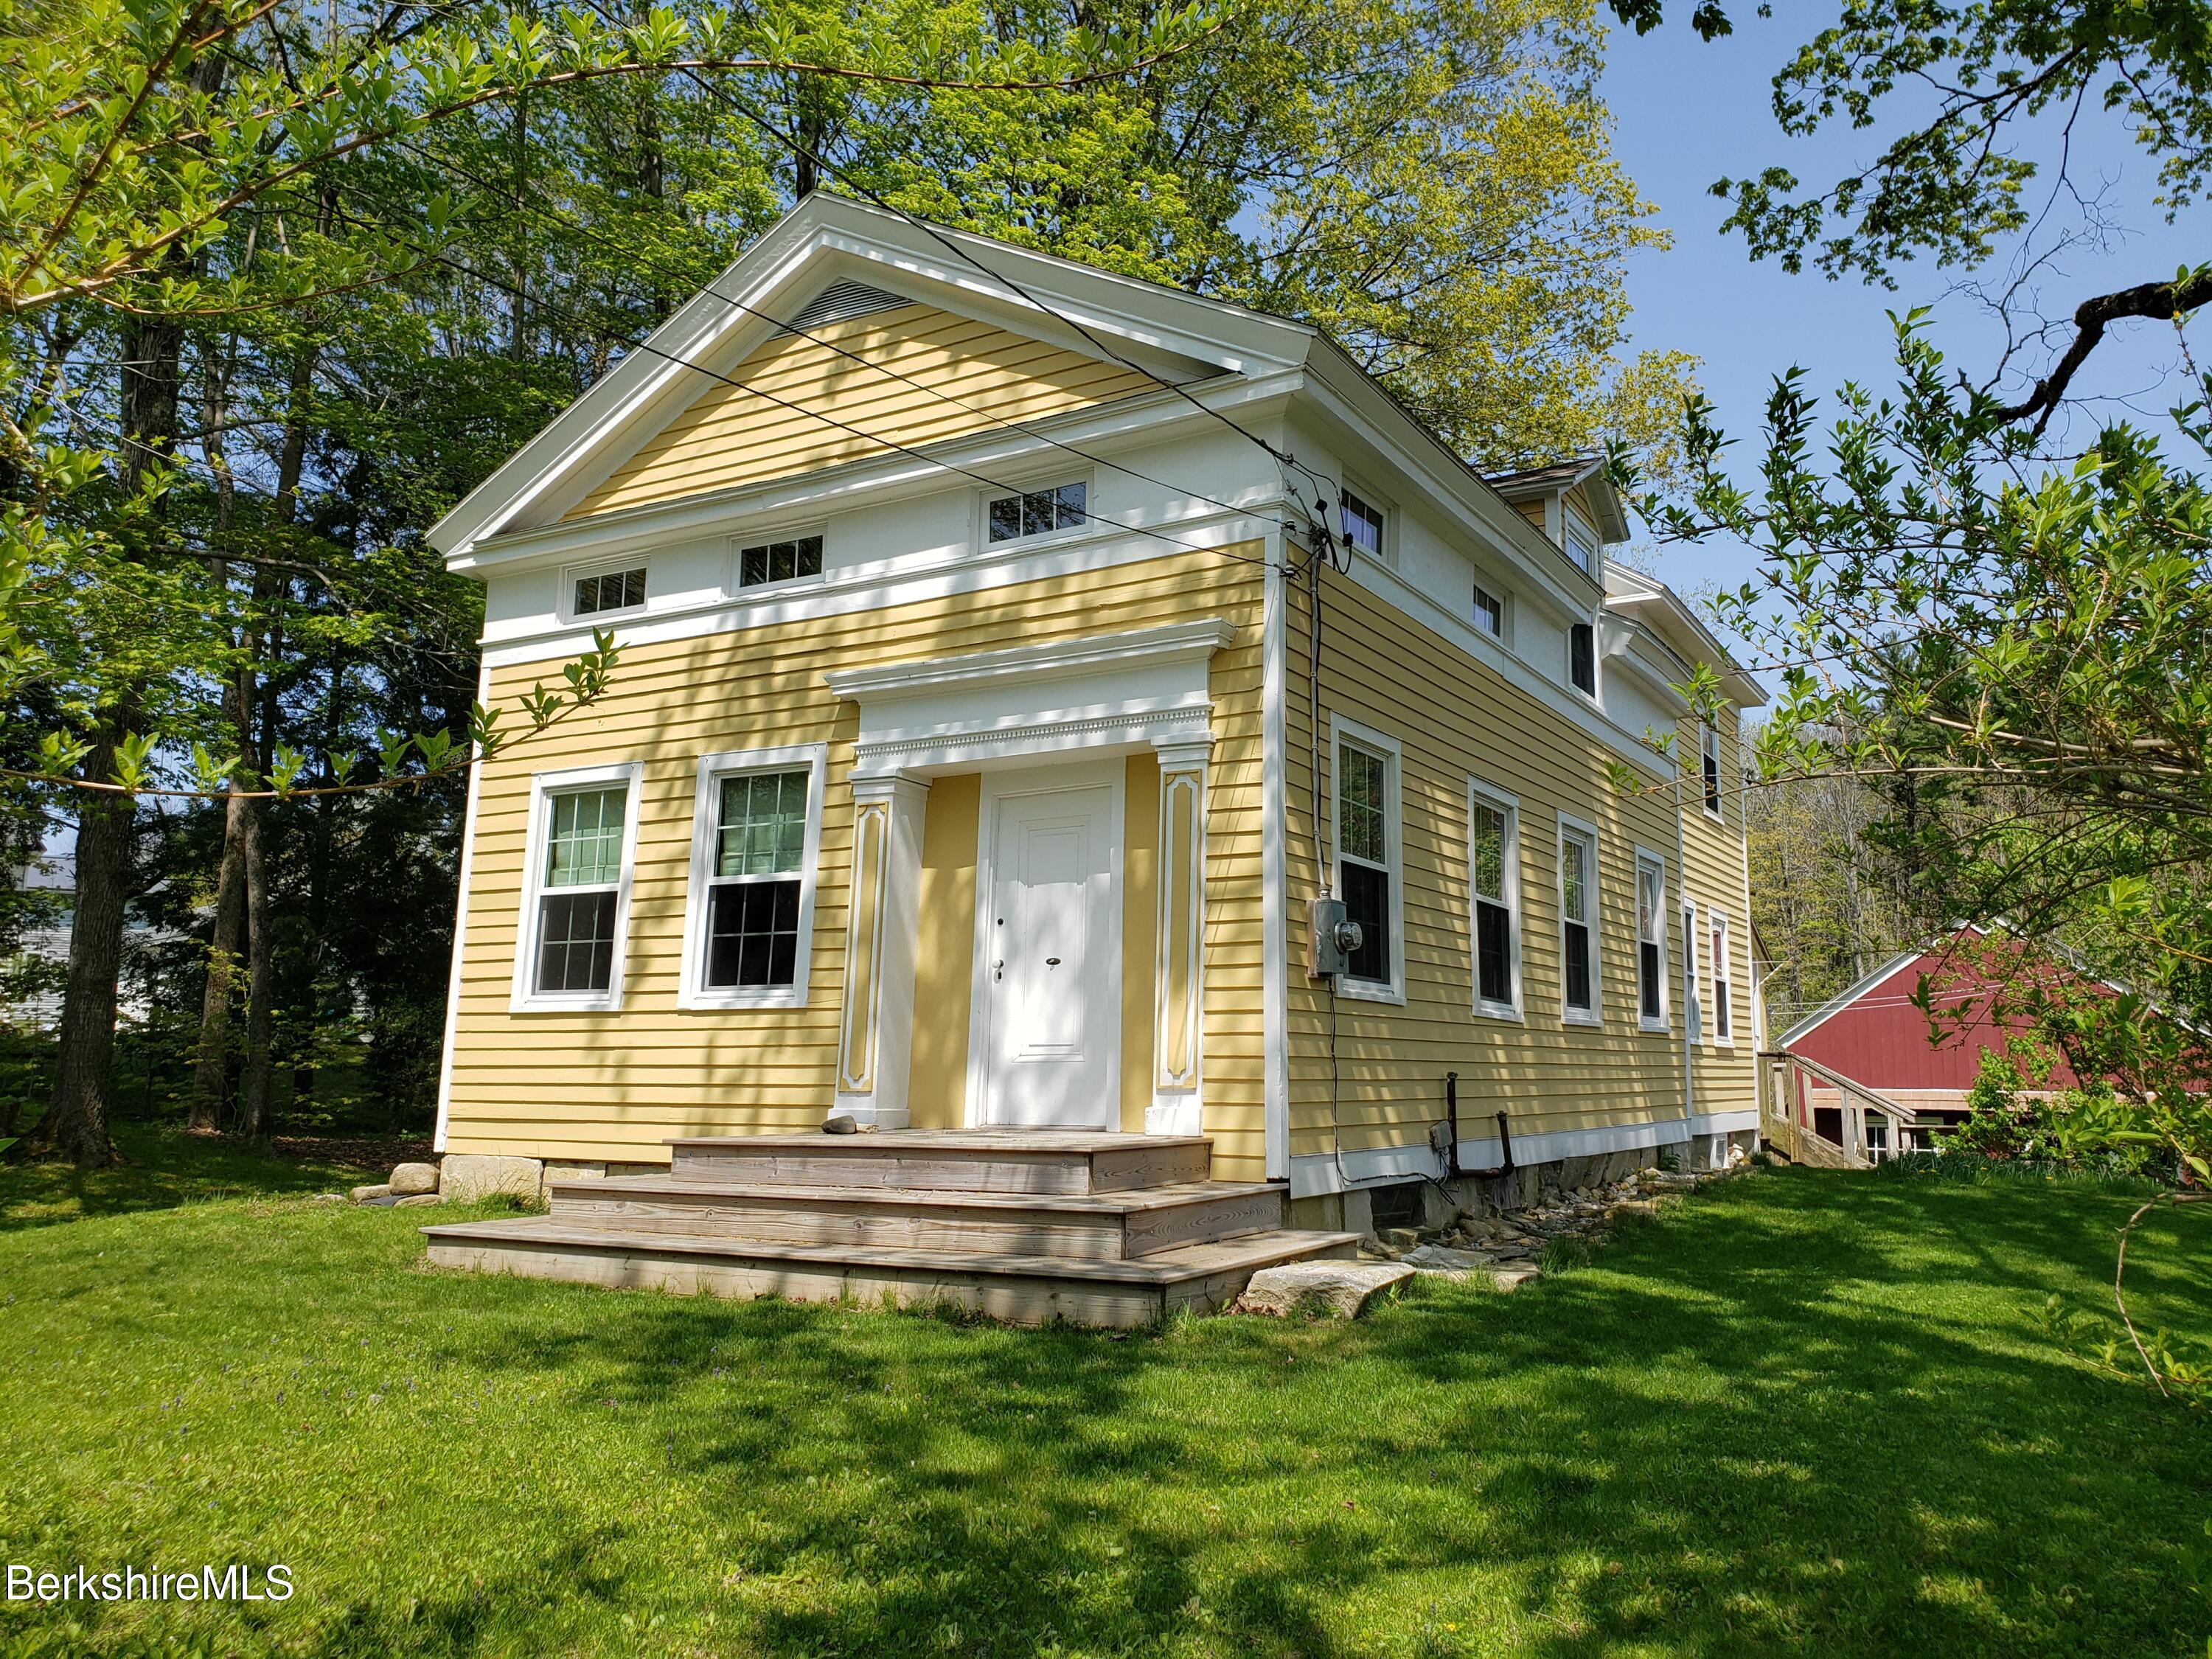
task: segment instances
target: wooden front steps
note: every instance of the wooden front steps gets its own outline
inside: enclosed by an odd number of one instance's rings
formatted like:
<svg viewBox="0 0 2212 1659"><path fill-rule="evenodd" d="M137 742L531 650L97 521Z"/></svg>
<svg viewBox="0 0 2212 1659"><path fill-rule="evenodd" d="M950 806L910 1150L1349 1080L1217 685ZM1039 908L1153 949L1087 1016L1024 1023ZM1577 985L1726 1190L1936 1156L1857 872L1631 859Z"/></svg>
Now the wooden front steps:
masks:
<svg viewBox="0 0 2212 1659"><path fill-rule="evenodd" d="M725 1295L912 1304L949 1303L1014 1323L1069 1322L1123 1328L1150 1323L1180 1308L1207 1312L1234 1300L1255 1271L1294 1260L1352 1255L1356 1235L1285 1230L1283 1184L1207 1181L1210 1145L1204 1138L986 1129L675 1140L669 1174L550 1183L547 1216L424 1227L434 1264L579 1282Z"/></svg>

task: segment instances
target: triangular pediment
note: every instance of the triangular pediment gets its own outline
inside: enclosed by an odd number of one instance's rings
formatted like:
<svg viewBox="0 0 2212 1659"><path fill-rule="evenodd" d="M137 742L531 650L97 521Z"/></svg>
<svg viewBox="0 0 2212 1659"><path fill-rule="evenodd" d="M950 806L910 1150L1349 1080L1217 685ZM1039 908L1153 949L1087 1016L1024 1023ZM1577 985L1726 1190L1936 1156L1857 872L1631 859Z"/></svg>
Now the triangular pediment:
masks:
<svg viewBox="0 0 2212 1659"><path fill-rule="evenodd" d="M953 438L1048 417L1154 389L1158 382L1146 373L916 300L872 307L864 284L835 284L826 307L817 303L794 313L791 331L770 337L707 385L566 515L570 520L759 483L858 460L915 451ZM840 317L841 305L870 307Z"/></svg>

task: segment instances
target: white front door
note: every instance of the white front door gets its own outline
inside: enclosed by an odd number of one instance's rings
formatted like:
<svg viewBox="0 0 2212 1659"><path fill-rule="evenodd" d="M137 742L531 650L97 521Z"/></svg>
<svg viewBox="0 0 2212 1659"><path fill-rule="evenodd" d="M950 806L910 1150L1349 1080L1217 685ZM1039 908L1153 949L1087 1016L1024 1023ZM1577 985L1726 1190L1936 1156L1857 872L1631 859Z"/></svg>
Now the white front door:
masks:
<svg viewBox="0 0 2212 1659"><path fill-rule="evenodd" d="M997 795L991 819L990 874L977 945L983 997L980 1115L986 1124L1063 1128L1110 1128L1117 1126L1121 987L1118 902L1114 880L1115 790L1103 785Z"/></svg>

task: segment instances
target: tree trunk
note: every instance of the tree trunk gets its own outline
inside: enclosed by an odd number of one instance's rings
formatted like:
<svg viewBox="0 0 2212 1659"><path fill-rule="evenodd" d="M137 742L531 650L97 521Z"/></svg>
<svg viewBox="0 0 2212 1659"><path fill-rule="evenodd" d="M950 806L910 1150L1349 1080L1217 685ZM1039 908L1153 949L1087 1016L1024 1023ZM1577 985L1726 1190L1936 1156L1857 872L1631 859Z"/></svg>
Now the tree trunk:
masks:
<svg viewBox="0 0 2212 1659"><path fill-rule="evenodd" d="M76 852L76 900L62 1013L58 1036L55 1081L47 1112L29 1139L32 1154L67 1156L81 1169L106 1168L118 1162L109 1138L107 1102L111 1083L134 805L126 796L87 792L80 815ZM115 738L125 727L124 712L116 714L87 758L86 776L102 779L112 773Z"/></svg>
<svg viewBox="0 0 2212 1659"><path fill-rule="evenodd" d="M264 838L263 802L247 801L240 841L245 876L246 904L250 962L246 1065L240 1089L240 1134L249 1139L264 1139L270 1130L270 1088L273 1068L271 1054L272 994L270 919Z"/></svg>
<svg viewBox="0 0 2212 1659"><path fill-rule="evenodd" d="M230 1041L230 1012L245 953L246 901L241 822L250 805L235 793L227 801L223 845L219 871L216 909L209 956L197 1053L193 1096L188 1127L195 1133L215 1133L219 1127L219 1111L227 1095Z"/></svg>

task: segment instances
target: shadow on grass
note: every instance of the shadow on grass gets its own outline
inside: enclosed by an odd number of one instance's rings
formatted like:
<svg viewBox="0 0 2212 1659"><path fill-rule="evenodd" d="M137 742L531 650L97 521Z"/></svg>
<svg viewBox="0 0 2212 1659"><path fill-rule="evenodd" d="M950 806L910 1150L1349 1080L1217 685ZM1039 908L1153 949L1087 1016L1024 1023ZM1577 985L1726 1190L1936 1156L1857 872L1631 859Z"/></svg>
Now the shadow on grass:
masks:
<svg viewBox="0 0 2212 1659"><path fill-rule="evenodd" d="M191 1134L169 1127L124 1123L114 1129L114 1141L126 1162L119 1168L88 1173L63 1160L0 1164L0 1231L226 1199L293 1197L339 1189L381 1177L356 1165L323 1158L281 1157L230 1139Z"/></svg>
<svg viewBox="0 0 2212 1659"><path fill-rule="evenodd" d="M2178 1546L2201 1532L2212 1453L2203 1424L2072 1363L2042 1340L2033 1312L2054 1288L2094 1283L2126 1203L2110 1195L1911 1187L1790 1172L1711 1194L1665 1223L1636 1227L1571 1273L1509 1297L1462 1289L1419 1296L1357 1328L1218 1322L1121 1340L1065 1330L1022 1334L911 1316L875 1322L807 1308L635 1297L609 1322L517 1324L463 1351L474 1366L586 1377L653 1422L657 1467L638 1476L690 1485L742 1536L732 1568L743 1580L814 1563L848 1588L757 1607L748 1639L773 1652L1146 1650L1194 1641L1244 1652L1580 1652L1660 1638L1677 1653L1805 1644L1818 1651L2157 1653L2200 1646L2212 1618L2179 1586ZM2183 1226L2144 1265L2143 1295L2204 1332L2212 1322L2203 1237Z"/></svg>

